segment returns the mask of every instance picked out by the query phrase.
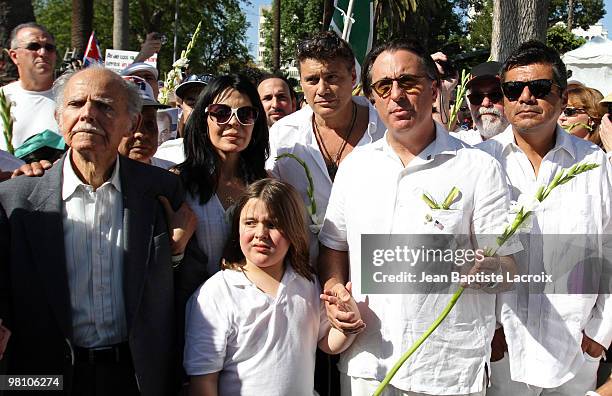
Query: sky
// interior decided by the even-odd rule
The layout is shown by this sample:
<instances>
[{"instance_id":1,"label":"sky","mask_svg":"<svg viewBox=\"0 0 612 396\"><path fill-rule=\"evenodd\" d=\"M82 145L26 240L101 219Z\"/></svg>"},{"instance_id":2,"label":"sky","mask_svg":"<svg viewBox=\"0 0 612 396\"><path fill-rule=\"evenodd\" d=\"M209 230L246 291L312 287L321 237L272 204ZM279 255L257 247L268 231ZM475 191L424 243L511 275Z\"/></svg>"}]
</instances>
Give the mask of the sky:
<instances>
[{"instance_id":1,"label":"sky","mask_svg":"<svg viewBox=\"0 0 612 396\"><path fill-rule=\"evenodd\" d=\"M266 5L271 4L271 0L251 0L251 6L247 7L243 6L243 10L245 11L247 19L251 26L247 31L247 42L251 54L255 59L257 51L257 41L258 15L259 5ZM608 37L612 40L612 0L605 0L605 8L607 12L603 20L604 25L608 32Z\"/></svg>"}]
</instances>

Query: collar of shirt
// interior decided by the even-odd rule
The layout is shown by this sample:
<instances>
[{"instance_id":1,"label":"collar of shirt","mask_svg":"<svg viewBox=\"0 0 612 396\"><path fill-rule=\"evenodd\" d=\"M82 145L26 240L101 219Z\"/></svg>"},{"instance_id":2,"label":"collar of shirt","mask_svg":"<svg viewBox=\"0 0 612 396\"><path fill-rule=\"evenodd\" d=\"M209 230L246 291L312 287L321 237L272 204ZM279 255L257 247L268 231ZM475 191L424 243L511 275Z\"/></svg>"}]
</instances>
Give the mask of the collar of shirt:
<instances>
[{"instance_id":1,"label":"collar of shirt","mask_svg":"<svg viewBox=\"0 0 612 396\"><path fill-rule=\"evenodd\" d=\"M577 149L575 144L572 140L571 135L564 130L557 124L555 132L555 146L550 151L550 153L563 149L575 160L577 157ZM513 130L512 129L512 125L509 125L504 132L490 139L500 142L502 146L502 153L504 153L507 149L518 150L522 151L516 143Z\"/></svg>"},{"instance_id":2,"label":"collar of shirt","mask_svg":"<svg viewBox=\"0 0 612 396\"><path fill-rule=\"evenodd\" d=\"M352 101L358 105L364 106L368 106L368 118L369 120L366 132L367 138L365 134L358 144L358 146L368 143L371 143L380 139L384 133L385 128L377 113L376 109L371 104L368 99L362 96L353 96ZM276 129L284 126L289 126L301 129L311 130L311 125L310 121L313 114L313 109L309 106L307 106L283 118L273 125L272 128ZM305 134L307 135L311 135L314 140L314 134Z\"/></svg>"},{"instance_id":3,"label":"collar of shirt","mask_svg":"<svg viewBox=\"0 0 612 396\"><path fill-rule=\"evenodd\" d=\"M458 150L464 146L459 139L452 137L446 129L441 124L434 122L436 130L436 136L434 140L417 155L418 161L411 161L410 165L416 164L420 164L433 161L437 155L456 155ZM385 133L384 138L379 140L372 145L373 149L382 151L396 159L398 156L389 144L387 140L388 129Z\"/></svg>"},{"instance_id":4,"label":"collar of shirt","mask_svg":"<svg viewBox=\"0 0 612 396\"><path fill-rule=\"evenodd\" d=\"M241 270L233 270L224 270L224 277L229 285L242 288L253 285L255 286L248 278L245 273ZM285 266L285 270L280 283L285 286L295 279L297 275L288 261L286 261Z\"/></svg>"},{"instance_id":5,"label":"collar of shirt","mask_svg":"<svg viewBox=\"0 0 612 396\"><path fill-rule=\"evenodd\" d=\"M83 182L82 182L76 174L73 168L71 158L72 151L70 148L64 160L63 169L62 196L62 200L65 201L73 194L79 186L88 186ZM119 192L122 192L119 174L120 165L119 156L117 155L113 172L109 180L104 183L101 187L110 184Z\"/></svg>"}]
</instances>

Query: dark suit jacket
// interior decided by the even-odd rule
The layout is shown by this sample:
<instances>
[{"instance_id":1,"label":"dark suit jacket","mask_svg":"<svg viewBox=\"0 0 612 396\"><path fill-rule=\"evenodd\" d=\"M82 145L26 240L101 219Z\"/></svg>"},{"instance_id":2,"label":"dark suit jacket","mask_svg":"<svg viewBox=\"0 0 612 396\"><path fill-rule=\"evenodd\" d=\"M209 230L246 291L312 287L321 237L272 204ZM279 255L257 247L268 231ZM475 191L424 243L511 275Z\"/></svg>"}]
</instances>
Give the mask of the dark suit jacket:
<instances>
[{"instance_id":1,"label":"dark suit jacket","mask_svg":"<svg viewBox=\"0 0 612 396\"><path fill-rule=\"evenodd\" d=\"M19 177L0 184L0 316L12 333L7 352L9 374L64 374L64 389L70 389L73 364L71 355L72 341L71 309L65 259L61 193L61 177L64 159L40 178ZM176 209L183 200L184 194L178 177L165 170L120 157L120 172L123 200L124 262L123 287L130 348L139 385L143 395L170 395L177 381L177 365L182 354L183 305L187 297L205 280L205 263L192 260L173 271L168 231L163 209L158 200L158 195L165 195Z\"/></svg>"}]
</instances>

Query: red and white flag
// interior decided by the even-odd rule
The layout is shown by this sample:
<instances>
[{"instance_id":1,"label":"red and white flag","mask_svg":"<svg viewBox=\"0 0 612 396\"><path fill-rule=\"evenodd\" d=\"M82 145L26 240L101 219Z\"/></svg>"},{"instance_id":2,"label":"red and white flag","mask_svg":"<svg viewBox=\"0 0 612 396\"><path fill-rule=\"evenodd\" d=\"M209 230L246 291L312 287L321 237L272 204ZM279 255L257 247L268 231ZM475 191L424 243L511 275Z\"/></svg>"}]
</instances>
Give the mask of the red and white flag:
<instances>
[{"instance_id":1,"label":"red and white flag","mask_svg":"<svg viewBox=\"0 0 612 396\"><path fill-rule=\"evenodd\" d=\"M84 54L83 61L83 69L94 64L104 64L104 61L102 57L100 48L96 39L95 38L95 31L92 32L88 41L87 47Z\"/></svg>"}]
</instances>

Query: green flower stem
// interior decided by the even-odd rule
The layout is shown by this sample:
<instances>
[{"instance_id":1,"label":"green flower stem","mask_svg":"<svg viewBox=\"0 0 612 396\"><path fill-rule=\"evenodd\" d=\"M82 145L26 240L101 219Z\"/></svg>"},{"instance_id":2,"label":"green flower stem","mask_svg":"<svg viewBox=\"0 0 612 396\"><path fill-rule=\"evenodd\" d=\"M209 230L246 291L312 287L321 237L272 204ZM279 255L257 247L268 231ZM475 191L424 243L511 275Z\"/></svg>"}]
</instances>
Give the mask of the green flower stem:
<instances>
[{"instance_id":1,"label":"green flower stem","mask_svg":"<svg viewBox=\"0 0 612 396\"><path fill-rule=\"evenodd\" d=\"M11 154L14 154L14 148L12 144L13 130L13 120L11 114L11 110L12 104L5 95L4 91L0 89L0 118L2 119L3 129L4 138L6 142L7 151Z\"/></svg>"},{"instance_id":2,"label":"green flower stem","mask_svg":"<svg viewBox=\"0 0 612 396\"><path fill-rule=\"evenodd\" d=\"M423 335L422 335L398 361L387 374L374 393L374 396L380 395L399 369L405 362L439 326L448 315L455 305L465 288L460 286L442 312ZM579 174L589 171L598 167L600 165L593 163L579 163L567 169L561 169L547 186L543 186L538 189L536 195L536 199L541 202L549 195L551 191L559 185L564 184L568 182ZM511 224L506 227L502 235L496 239L498 247L493 250L489 249L485 250L485 256L490 257L496 254L499 248L507 242L525 222L532 214L531 210L526 212L522 206ZM441 207L425 193L422 197L432 209L438 209ZM453 200L458 194L458 190L454 195L455 186L447 196L447 200L454 194ZM431 204L427 201L432 201Z\"/></svg>"},{"instance_id":3,"label":"green flower stem","mask_svg":"<svg viewBox=\"0 0 612 396\"><path fill-rule=\"evenodd\" d=\"M463 68L461 75L461 84L457 87L456 92L455 102L451 108L449 120L447 124L447 129L451 130L450 129L453 124L457 118L458 113L465 94L467 90L467 84L470 78L471 74L464 69Z\"/></svg>"},{"instance_id":4,"label":"green flower stem","mask_svg":"<svg viewBox=\"0 0 612 396\"><path fill-rule=\"evenodd\" d=\"M316 215L317 207L315 198L314 193L314 184L310 170L306 163L302 159L295 155L291 153L284 153L276 157L276 161L277 161L283 158L289 158L293 159L299 163L303 168L305 172L308 182L307 194L309 198L310 203L308 207L311 216Z\"/></svg>"},{"instance_id":5,"label":"green flower stem","mask_svg":"<svg viewBox=\"0 0 612 396\"><path fill-rule=\"evenodd\" d=\"M373 396L377 396L381 395L384 389L389 383L399 369L404 363L421 345L437 328L448 315L456 303L463 292L464 288L460 286L456 292L452 296L450 301L438 317L427 330L394 365L375 391Z\"/></svg>"},{"instance_id":6,"label":"green flower stem","mask_svg":"<svg viewBox=\"0 0 612 396\"><path fill-rule=\"evenodd\" d=\"M573 129L574 129L577 127L583 127L589 131L590 132L592 132L593 128L590 126L584 123L580 122L576 122L576 123L571 124L564 128L566 132L571 134Z\"/></svg>"},{"instance_id":7,"label":"green flower stem","mask_svg":"<svg viewBox=\"0 0 612 396\"><path fill-rule=\"evenodd\" d=\"M423 193L422 198L428 206L432 209L436 209L449 210L450 206L459 195L460 191L455 185L449 192L446 197L442 204L438 204L436 200L428 193Z\"/></svg>"}]
</instances>

